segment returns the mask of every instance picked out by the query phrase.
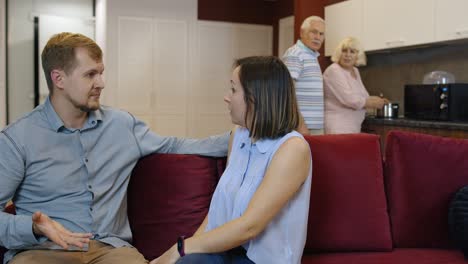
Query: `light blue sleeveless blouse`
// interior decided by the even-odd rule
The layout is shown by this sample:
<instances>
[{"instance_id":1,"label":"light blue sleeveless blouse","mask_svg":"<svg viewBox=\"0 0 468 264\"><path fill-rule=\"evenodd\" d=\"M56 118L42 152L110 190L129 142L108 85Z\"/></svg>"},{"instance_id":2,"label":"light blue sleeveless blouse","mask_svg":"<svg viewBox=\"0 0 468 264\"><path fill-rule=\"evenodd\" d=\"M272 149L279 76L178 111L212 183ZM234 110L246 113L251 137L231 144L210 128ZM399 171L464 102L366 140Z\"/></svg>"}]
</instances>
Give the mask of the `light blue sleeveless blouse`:
<instances>
[{"instance_id":1,"label":"light blue sleeveless blouse","mask_svg":"<svg viewBox=\"0 0 468 264\"><path fill-rule=\"evenodd\" d=\"M272 158L280 146L288 139L292 137L299 137L303 139L302 135L295 131L289 133L281 138L275 139L265 139L252 143L249 137L249 131L245 128L238 128L234 137L228 165L213 195L208 215L207 231L211 230L241 216L244 212L257 189L261 183ZM298 191L270 223L263 232L253 239L243 245L247 252L248 258L258 264L266 263L271 264L300 264L306 238L312 172L312 168L310 168L308 177ZM288 181L288 175L284 175L284 182Z\"/></svg>"}]
</instances>

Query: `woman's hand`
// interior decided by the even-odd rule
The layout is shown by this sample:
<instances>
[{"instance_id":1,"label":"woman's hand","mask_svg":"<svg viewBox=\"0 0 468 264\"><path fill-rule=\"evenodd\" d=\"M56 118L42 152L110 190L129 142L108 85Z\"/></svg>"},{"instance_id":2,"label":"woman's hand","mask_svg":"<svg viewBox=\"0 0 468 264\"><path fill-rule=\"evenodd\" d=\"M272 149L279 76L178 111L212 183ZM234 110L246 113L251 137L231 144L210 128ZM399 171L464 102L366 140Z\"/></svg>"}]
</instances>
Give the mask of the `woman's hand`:
<instances>
[{"instance_id":1,"label":"woman's hand","mask_svg":"<svg viewBox=\"0 0 468 264\"><path fill-rule=\"evenodd\" d=\"M174 245L162 255L159 257L151 261L150 264L174 264L180 257L175 245Z\"/></svg>"},{"instance_id":2,"label":"woman's hand","mask_svg":"<svg viewBox=\"0 0 468 264\"><path fill-rule=\"evenodd\" d=\"M386 104L389 103L389 100L385 98L376 96L369 96L366 100L365 104L365 108L367 109L370 108L375 109L379 109L383 107L385 103Z\"/></svg>"}]
</instances>

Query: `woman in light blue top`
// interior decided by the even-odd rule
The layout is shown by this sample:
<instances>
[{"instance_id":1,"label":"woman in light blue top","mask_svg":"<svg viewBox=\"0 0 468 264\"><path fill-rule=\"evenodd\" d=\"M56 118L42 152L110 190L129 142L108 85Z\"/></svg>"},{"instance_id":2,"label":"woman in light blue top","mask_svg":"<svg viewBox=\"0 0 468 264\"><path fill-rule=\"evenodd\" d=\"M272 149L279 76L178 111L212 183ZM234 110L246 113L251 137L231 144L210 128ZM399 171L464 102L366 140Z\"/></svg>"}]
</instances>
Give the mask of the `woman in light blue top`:
<instances>
[{"instance_id":1,"label":"woman in light blue top","mask_svg":"<svg viewBox=\"0 0 468 264\"><path fill-rule=\"evenodd\" d=\"M240 263L297 264L301 262L301 258L306 239L312 168L310 148L308 144L300 134L293 130L298 126L299 116L294 85L287 68L278 58L270 57L249 57L237 60L233 71L230 90L224 99L228 106L232 121L237 126L232 132L229 147L228 165L214 193L207 216L194 235L187 239L180 238L177 244L150 263Z\"/></svg>"}]
</instances>

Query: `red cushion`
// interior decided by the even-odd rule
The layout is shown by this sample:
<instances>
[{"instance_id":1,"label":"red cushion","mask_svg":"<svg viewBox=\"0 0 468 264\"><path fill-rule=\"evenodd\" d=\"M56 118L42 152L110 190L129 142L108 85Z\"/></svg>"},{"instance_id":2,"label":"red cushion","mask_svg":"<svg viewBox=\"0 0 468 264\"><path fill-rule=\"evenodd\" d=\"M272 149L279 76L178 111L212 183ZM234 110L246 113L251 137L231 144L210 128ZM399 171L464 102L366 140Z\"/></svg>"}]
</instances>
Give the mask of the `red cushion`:
<instances>
[{"instance_id":1,"label":"red cushion","mask_svg":"<svg viewBox=\"0 0 468 264\"><path fill-rule=\"evenodd\" d=\"M16 214L16 209L13 203L9 204L4 210L4 212L11 214Z\"/></svg>"},{"instance_id":2,"label":"red cushion","mask_svg":"<svg viewBox=\"0 0 468 264\"><path fill-rule=\"evenodd\" d=\"M395 247L449 247L447 222L449 201L455 192L461 187L468 184L468 140L454 139L400 131L392 131L387 135L385 172L390 215Z\"/></svg>"},{"instance_id":3,"label":"red cushion","mask_svg":"<svg viewBox=\"0 0 468 264\"><path fill-rule=\"evenodd\" d=\"M175 244L177 237L181 235L192 235L200 225L207 213L211 199L218 177L218 169L219 163L218 159L191 155L159 154L154 154L140 160L133 171L128 194L128 206L129 218L133 234L133 243L147 259L152 259L160 255Z\"/></svg>"},{"instance_id":4,"label":"red cushion","mask_svg":"<svg viewBox=\"0 0 468 264\"><path fill-rule=\"evenodd\" d=\"M433 249L395 249L393 252L389 252L345 253L303 255L302 264L362 264L432 264L438 264L442 263L447 264L466 264L463 254L461 252L453 250Z\"/></svg>"},{"instance_id":5,"label":"red cushion","mask_svg":"<svg viewBox=\"0 0 468 264\"><path fill-rule=\"evenodd\" d=\"M378 136L367 134L349 134L345 135L306 136L312 150L313 167L312 184L306 247L306 251L392 250L392 244L383 183L382 162Z\"/></svg>"}]
</instances>

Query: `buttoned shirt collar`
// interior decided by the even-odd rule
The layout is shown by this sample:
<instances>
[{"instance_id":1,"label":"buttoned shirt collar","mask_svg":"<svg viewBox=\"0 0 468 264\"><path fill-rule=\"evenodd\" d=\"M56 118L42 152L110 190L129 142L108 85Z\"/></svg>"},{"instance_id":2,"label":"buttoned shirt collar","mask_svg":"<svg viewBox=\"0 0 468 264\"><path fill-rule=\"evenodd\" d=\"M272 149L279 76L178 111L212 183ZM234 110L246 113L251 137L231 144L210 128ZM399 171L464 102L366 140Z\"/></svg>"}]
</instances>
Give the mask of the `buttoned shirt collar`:
<instances>
[{"instance_id":1,"label":"buttoned shirt collar","mask_svg":"<svg viewBox=\"0 0 468 264\"><path fill-rule=\"evenodd\" d=\"M258 140L255 142L253 144L250 138L246 138L244 142L241 142L240 147L241 148L242 148L247 145L247 146L251 145L256 147L260 153L264 154L267 153L270 148L274 145L275 141L275 140L267 138Z\"/></svg>"},{"instance_id":2,"label":"buttoned shirt collar","mask_svg":"<svg viewBox=\"0 0 468 264\"><path fill-rule=\"evenodd\" d=\"M44 104L44 112L49 123L52 129L57 132L60 132L64 129L72 130L67 128L66 128L63 122L56 112L50 100L50 96L49 98L48 96ZM87 120L81 130L85 130L94 127L98 124L98 122L102 121L102 116L99 110L94 110L96 111L90 111L88 115Z\"/></svg>"}]
</instances>

